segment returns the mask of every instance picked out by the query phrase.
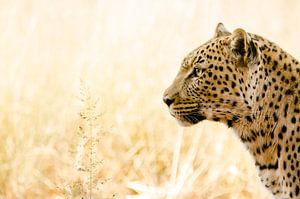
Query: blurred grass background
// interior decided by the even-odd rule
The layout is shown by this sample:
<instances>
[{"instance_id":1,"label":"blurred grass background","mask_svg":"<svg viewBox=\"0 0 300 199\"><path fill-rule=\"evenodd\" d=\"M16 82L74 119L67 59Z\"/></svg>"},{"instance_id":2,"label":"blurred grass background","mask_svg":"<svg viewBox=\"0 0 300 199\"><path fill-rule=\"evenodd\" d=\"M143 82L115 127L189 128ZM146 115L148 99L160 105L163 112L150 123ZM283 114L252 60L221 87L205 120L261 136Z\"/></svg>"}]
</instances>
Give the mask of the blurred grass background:
<instances>
[{"instance_id":1,"label":"blurred grass background","mask_svg":"<svg viewBox=\"0 0 300 199\"><path fill-rule=\"evenodd\" d=\"M167 108L162 102L162 93L175 77L184 56L190 51L212 37L216 24L221 21L231 31L239 27L264 36L274 41L296 57L300 55L299 18L300 2L295 0L258 1L216 0L207 1L201 0L130 1L74 0L53 1L47 0L20 0L12 1L0 0L0 95L0 198L204 198L269 198L268 193L259 183L252 160L237 138L226 126L210 122L203 122L195 127L187 129L180 128L169 114Z\"/></svg>"}]
</instances>

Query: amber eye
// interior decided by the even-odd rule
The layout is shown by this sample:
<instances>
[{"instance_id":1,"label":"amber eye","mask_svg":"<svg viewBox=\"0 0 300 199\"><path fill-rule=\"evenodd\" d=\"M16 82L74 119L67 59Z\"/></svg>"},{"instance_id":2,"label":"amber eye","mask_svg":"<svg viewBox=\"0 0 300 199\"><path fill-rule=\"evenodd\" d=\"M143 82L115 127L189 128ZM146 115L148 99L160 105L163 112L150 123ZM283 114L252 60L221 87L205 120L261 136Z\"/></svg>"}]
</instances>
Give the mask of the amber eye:
<instances>
[{"instance_id":1,"label":"amber eye","mask_svg":"<svg viewBox=\"0 0 300 199\"><path fill-rule=\"evenodd\" d=\"M200 68L194 67L192 72L190 73L189 77L191 78L200 76L200 75L202 71Z\"/></svg>"}]
</instances>

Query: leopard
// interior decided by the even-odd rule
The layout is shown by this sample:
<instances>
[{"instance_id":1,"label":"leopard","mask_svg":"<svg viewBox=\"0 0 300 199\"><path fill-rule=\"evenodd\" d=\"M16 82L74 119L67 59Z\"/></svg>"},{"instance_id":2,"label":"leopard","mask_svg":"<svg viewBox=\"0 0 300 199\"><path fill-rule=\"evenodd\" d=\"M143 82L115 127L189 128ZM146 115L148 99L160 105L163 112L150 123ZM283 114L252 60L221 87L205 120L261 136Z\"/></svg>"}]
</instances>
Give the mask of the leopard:
<instances>
[{"instance_id":1,"label":"leopard","mask_svg":"<svg viewBox=\"0 0 300 199\"><path fill-rule=\"evenodd\" d=\"M223 123L233 130L253 158L260 180L274 198L279 199L293 199L300 198L300 74L300 66L299 61L275 43L257 34L250 33L241 28L237 28L232 32L228 31L222 23L218 23L211 39L192 51L183 59L178 73L172 83L165 91L163 95L163 101L168 107L169 112L181 126L189 126L194 125L204 120L209 120Z\"/></svg>"}]
</instances>

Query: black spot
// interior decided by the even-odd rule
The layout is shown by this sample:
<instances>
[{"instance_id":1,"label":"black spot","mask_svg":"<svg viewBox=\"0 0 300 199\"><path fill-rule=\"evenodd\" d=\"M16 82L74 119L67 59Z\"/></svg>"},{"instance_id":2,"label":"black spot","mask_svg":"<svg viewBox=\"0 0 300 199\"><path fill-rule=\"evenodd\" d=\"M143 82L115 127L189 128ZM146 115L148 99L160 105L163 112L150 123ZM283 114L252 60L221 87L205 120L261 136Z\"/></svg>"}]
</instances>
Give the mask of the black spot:
<instances>
[{"instance_id":1,"label":"black spot","mask_svg":"<svg viewBox=\"0 0 300 199\"><path fill-rule=\"evenodd\" d=\"M231 87L234 88L236 87L236 83L235 82L231 82Z\"/></svg>"},{"instance_id":2,"label":"black spot","mask_svg":"<svg viewBox=\"0 0 300 199\"><path fill-rule=\"evenodd\" d=\"M274 111L273 116L274 122L277 122L278 121L278 117Z\"/></svg>"},{"instance_id":3,"label":"black spot","mask_svg":"<svg viewBox=\"0 0 300 199\"><path fill-rule=\"evenodd\" d=\"M233 121L232 120L228 120L227 123L228 127L232 127Z\"/></svg>"},{"instance_id":4,"label":"black spot","mask_svg":"<svg viewBox=\"0 0 300 199\"><path fill-rule=\"evenodd\" d=\"M271 59L270 55L269 57L268 55L267 61L268 65L270 63Z\"/></svg>"},{"instance_id":5,"label":"black spot","mask_svg":"<svg viewBox=\"0 0 300 199\"><path fill-rule=\"evenodd\" d=\"M286 95L292 95L293 94L293 90L291 89L287 89L285 92Z\"/></svg>"},{"instance_id":6,"label":"black spot","mask_svg":"<svg viewBox=\"0 0 300 199\"><path fill-rule=\"evenodd\" d=\"M229 75L227 74L225 74L225 80L228 81L229 79Z\"/></svg>"},{"instance_id":7,"label":"black spot","mask_svg":"<svg viewBox=\"0 0 300 199\"><path fill-rule=\"evenodd\" d=\"M276 60L273 62L273 67L271 68L275 71L277 67L278 63Z\"/></svg>"},{"instance_id":8,"label":"black spot","mask_svg":"<svg viewBox=\"0 0 300 199\"><path fill-rule=\"evenodd\" d=\"M295 97L294 104L295 105L299 104L298 103L298 97Z\"/></svg>"},{"instance_id":9,"label":"black spot","mask_svg":"<svg viewBox=\"0 0 300 199\"><path fill-rule=\"evenodd\" d=\"M278 135L278 138L282 140L283 139L283 135L281 131Z\"/></svg>"},{"instance_id":10,"label":"black spot","mask_svg":"<svg viewBox=\"0 0 300 199\"><path fill-rule=\"evenodd\" d=\"M233 72L231 68L228 66L227 65L227 69L231 72Z\"/></svg>"},{"instance_id":11,"label":"black spot","mask_svg":"<svg viewBox=\"0 0 300 199\"><path fill-rule=\"evenodd\" d=\"M267 85L265 83L263 86L264 91L267 91Z\"/></svg>"},{"instance_id":12,"label":"black spot","mask_svg":"<svg viewBox=\"0 0 300 199\"><path fill-rule=\"evenodd\" d=\"M256 151L257 154L260 154L261 153L260 148L257 148Z\"/></svg>"},{"instance_id":13,"label":"black spot","mask_svg":"<svg viewBox=\"0 0 300 199\"><path fill-rule=\"evenodd\" d=\"M277 76L280 76L281 75L281 71L278 71L277 74Z\"/></svg>"},{"instance_id":14,"label":"black spot","mask_svg":"<svg viewBox=\"0 0 300 199\"><path fill-rule=\"evenodd\" d=\"M252 117L248 115L244 118L246 118L248 122L253 122Z\"/></svg>"},{"instance_id":15,"label":"black spot","mask_svg":"<svg viewBox=\"0 0 300 199\"><path fill-rule=\"evenodd\" d=\"M281 93L278 98L278 102L280 102L282 98L282 97Z\"/></svg>"},{"instance_id":16,"label":"black spot","mask_svg":"<svg viewBox=\"0 0 300 199\"><path fill-rule=\"evenodd\" d=\"M283 124L281 131L281 132L285 133L287 131L287 127L284 125Z\"/></svg>"},{"instance_id":17,"label":"black spot","mask_svg":"<svg viewBox=\"0 0 300 199\"><path fill-rule=\"evenodd\" d=\"M210 85L211 83L211 82L206 80L205 83L205 84Z\"/></svg>"},{"instance_id":18,"label":"black spot","mask_svg":"<svg viewBox=\"0 0 300 199\"><path fill-rule=\"evenodd\" d=\"M289 105L287 104L286 103L284 110L284 117L287 117L287 114Z\"/></svg>"},{"instance_id":19,"label":"black spot","mask_svg":"<svg viewBox=\"0 0 300 199\"><path fill-rule=\"evenodd\" d=\"M277 145L277 153L278 159L280 157L281 149L281 145Z\"/></svg>"},{"instance_id":20,"label":"black spot","mask_svg":"<svg viewBox=\"0 0 300 199\"><path fill-rule=\"evenodd\" d=\"M233 79L236 80L237 78L236 79L236 74L233 74Z\"/></svg>"},{"instance_id":21,"label":"black spot","mask_svg":"<svg viewBox=\"0 0 300 199\"><path fill-rule=\"evenodd\" d=\"M266 133L264 132L266 131L261 130L260 133L260 135L264 137Z\"/></svg>"},{"instance_id":22,"label":"black spot","mask_svg":"<svg viewBox=\"0 0 300 199\"><path fill-rule=\"evenodd\" d=\"M273 102L270 102L269 107L272 108L273 106Z\"/></svg>"}]
</instances>

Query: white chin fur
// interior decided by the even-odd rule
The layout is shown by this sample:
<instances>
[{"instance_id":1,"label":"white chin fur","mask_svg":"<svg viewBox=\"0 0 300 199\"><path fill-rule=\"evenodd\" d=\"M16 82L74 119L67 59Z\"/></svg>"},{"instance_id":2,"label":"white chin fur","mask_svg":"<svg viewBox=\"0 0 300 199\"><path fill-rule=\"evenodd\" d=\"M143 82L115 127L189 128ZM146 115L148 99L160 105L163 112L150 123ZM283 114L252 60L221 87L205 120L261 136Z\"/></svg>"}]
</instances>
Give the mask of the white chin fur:
<instances>
[{"instance_id":1,"label":"white chin fur","mask_svg":"<svg viewBox=\"0 0 300 199\"><path fill-rule=\"evenodd\" d=\"M191 123L184 121L180 120L176 118L178 124L183 127L187 127L193 125Z\"/></svg>"}]
</instances>

